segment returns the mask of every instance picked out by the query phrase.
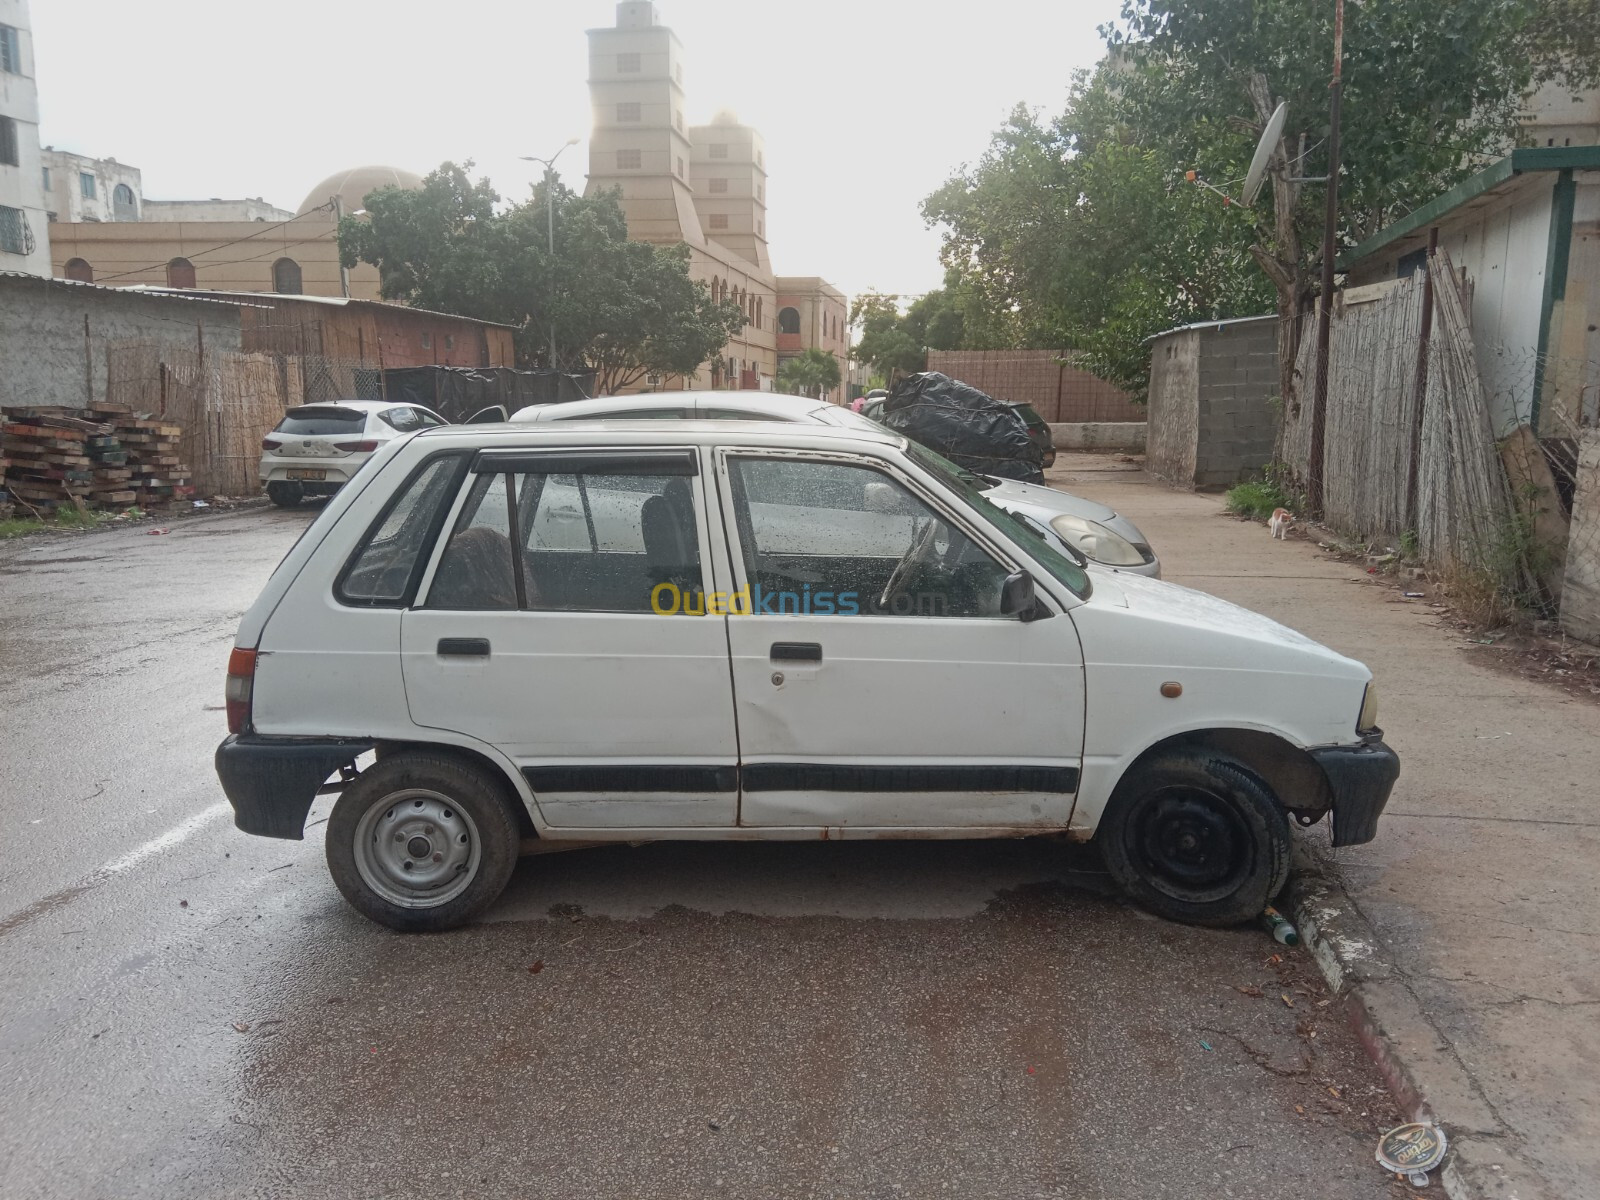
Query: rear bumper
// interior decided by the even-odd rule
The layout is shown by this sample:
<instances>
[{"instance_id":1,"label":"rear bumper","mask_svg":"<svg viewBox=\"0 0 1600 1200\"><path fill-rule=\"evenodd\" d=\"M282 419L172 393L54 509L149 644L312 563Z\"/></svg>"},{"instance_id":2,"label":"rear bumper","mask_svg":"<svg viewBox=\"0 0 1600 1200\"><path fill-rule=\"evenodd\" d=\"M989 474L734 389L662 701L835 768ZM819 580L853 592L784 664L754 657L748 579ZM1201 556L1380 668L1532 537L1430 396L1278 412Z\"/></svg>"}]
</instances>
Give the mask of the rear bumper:
<instances>
[{"instance_id":1,"label":"rear bumper","mask_svg":"<svg viewBox=\"0 0 1600 1200\"><path fill-rule=\"evenodd\" d=\"M260 836L302 840L306 817L320 787L334 772L374 746L370 741L327 738L278 738L247 734L228 736L215 752L215 766L225 794L235 810L235 824L242 831Z\"/></svg>"},{"instance_id":2,"label":"rear bumper","mask_svg":"<svg viewBox=\"0 0 1600 1200\"><path fill-rule=\"evenodd\" d=\"M1308 752L1322 769L1328 781L1332 795L1332 844L1336 847L1369 843L1376 835L1377 824L1400 772L1399 755L1380 738L1355 746L1326 747Z\"/></svg>"},{"instance_id":3,"label":"rear bumper","mask_svg":"<svg viewBox=\"0 0 1600 1200\"><path fill-rule=\"evenodd\" d=\"M357 461L341 460L337 462L311 459L264 459L258 466L259 479L262 484L270 482L300 482L311 488L323 484L337 488L355 475L368 456L364 455ZM323 481L310 481L291 479L289 474L291 470L325 471Z\"/></svg>"}]
</instances>

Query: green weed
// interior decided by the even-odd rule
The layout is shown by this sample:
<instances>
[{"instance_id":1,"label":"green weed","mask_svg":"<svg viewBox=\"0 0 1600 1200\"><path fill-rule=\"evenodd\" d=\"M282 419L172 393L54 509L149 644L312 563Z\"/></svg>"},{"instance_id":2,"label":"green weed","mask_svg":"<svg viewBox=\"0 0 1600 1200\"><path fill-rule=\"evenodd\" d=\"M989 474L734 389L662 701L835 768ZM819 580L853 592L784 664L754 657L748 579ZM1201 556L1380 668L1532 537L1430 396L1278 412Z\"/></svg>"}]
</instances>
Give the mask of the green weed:
<instances>
[{"instance_id":1,"label":"green weed","mask_svg":"<svg viewBox=\"0 0 1600 1200\"><path fill-rule=\"evenodd\" d=\"M1290 497L1274 482L1262 480L1239 484L1226 493L1225 504L1227 511L1262 521L1268 520L1274 510L1280 507L1289 508Z\"/></svg>"}]
</instances>

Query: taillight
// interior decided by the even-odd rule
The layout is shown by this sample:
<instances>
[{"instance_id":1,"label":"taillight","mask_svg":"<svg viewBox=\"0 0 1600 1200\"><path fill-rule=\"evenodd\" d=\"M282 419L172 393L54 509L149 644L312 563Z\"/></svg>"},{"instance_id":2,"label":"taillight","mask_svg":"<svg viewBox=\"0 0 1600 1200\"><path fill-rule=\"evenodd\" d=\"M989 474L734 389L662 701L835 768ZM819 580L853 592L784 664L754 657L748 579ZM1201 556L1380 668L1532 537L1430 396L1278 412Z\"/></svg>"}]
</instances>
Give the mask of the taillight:
<instances>
[{"instance_id":1,"label":"taillight","mask_svg":"<svg viewBox=\"0 0 1600 1200\"><path fill-rule=\"evenodd\" d=\"M274 436L269 435L263 438L261 445L262 450L269 450L277 448L281 443L280 439Z\"/></svg>"},{"instance_id":2,"label":"taillight","mask_svg":"<svg viewBox=\"0 0 1600 1200\"><path fill-rule=\"evenodd\" d=\"M253 680L256 667L257 650L236 647L231 651L225 690L226 708L229 731L235 734L246 732L251 727Z\"/></svg>"},{"instance_id":3,"label":"taillight","mask_svg":"<svg viewBox=\"0 0 1600 1200\"><path fill-rule=\"evenodd\" d=\"M333 448L340 451L351 452L366 452L375 451L380 443L376 440L363 440L350 442L333 442Z\"/></svg>"}]
</instances>

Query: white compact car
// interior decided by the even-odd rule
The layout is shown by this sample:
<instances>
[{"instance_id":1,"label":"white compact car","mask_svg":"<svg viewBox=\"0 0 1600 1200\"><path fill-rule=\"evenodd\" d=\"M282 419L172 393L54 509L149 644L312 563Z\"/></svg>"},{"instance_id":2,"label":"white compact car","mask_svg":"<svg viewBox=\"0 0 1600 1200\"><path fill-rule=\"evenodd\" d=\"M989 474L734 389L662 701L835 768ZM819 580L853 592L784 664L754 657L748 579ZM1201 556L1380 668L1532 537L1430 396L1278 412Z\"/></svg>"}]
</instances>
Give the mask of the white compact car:
<instances>
[{"instance_id":1,"label":"white compact car","mask_svg":"<svg viewBox=\"0 0 1600 1200\"><path fill-rule=\"evenodd\" d=\"M761 422L691 420L450 426L391 441L325 508L278 567L239 627L226 687L229 730L215 764L243 831L298 840L318 790L338 790L325 841L335 883L360 912L398 930L444 929L472 918L503 890L524 840L967 838L1052 834L1097 841L1112 875L1141 904L1172 919L1222 925L1256 916L1286 880L1293 822L1308 825L1331 812L1335 846L1370 841L1399 769L1377 726L1368 669L1268 619L1201 593L1136 576L1086 572L936 455L885 430Z\"/></svg>"},{"instance_id":2,"label":"white compact car","mask_svg":"<svg viewBox=\"0 0 1600 1200\"><path fill-rule=\"evenodd\" d=\"M705 418L814 423L857 428L882 429L877 422L850 409L808 398L752 392L703 391L607 397L522 408L511 419L516 423L579 420ZM998 506L1038 521L1095 564L1159 579L1161 564L1137 526L1105 505L1048 487L991 476L968 476Z\"/></svg>"},{"instance_id":3,"label":"white compact car","mask_svg":"<svg viewBox=\"0 0 1600 1200\"><path fill-rule=\"evenodd\" d=\"M403 435L447 423L439 415L421 406L399 403L343 400L302 406L288 411L276 428L264 438L258 474L270 500L280 507L293 507L309 495L334 495L380 446Z\"/></svg>"}]
</instances>

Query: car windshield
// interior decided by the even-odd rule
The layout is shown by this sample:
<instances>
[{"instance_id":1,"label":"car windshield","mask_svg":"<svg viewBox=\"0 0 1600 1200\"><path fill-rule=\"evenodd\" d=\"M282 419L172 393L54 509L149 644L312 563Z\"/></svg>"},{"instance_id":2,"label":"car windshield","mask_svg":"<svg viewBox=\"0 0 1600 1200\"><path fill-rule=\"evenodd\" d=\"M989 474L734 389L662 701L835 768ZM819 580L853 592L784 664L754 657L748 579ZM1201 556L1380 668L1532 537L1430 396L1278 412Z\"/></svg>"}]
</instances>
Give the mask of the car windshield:
<instances>
[{"instance_id":1,"label":"car windshield","mask_svg":"<svg viewBox=\"0 0 1600 1200\"><path fill-rule=\"evenodd\" d=\"M353 434L360 431L366 420L366 412L334 406L306 406L290 411L277 426L275 432L298 436L336 436Z\"/></svg>"},{"instance_id":2,"label":"car windshield","mask_svg":"<svg viewBox=\"0 0 1600 1200\"><path fill-rule=\"evenodd\" d=\"M933 472L955 491L988 523L1023 547L1037 563L1080 598L1086 598L1091 594L1092 586L1087 572L1064 554L1028 524L996 505L981 493L991 484L918 443L909 442L907 451L921 465Z\"/></svg>"}]
</instances>

